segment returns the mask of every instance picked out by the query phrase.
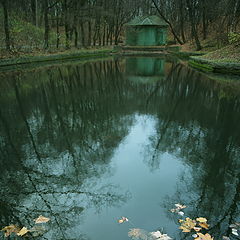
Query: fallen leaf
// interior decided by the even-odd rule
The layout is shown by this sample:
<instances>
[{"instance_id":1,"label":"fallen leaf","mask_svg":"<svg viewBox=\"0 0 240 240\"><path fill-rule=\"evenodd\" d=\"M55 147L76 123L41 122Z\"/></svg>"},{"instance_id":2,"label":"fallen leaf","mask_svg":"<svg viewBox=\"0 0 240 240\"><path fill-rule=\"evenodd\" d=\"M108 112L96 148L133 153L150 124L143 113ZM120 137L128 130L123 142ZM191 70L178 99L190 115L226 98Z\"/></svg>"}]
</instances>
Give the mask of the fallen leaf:
<instances>
[{"instance_id":1,"label":"fallen leaf","mask_svg":"<svg viewBox=\"0 0 240 240\"><path fill-rule=\"evenodd\" d=\"M202 223L206 223L207 221L207 219L202 217L200 217L196 219L198 222Z\"/></svg>"},{"instance_id":2,"label":"fallen leaf","mask_svg":"<svg viewBox=\"0 0 240 240\"><path fill-rule=\"evenodd\" d=\"M155 231L157 232L151 232L150 234L155 237L158 238L160 238L162 235L160 231Z\"/></svg>"},{"instance_id":3,"label":"fallen leaf","mask_svg":"<svg viewBox=\"0 0 240 240\"><path fill-rule=\"evenodd\" d=\"M170 240L173 239L166 234L163 234L159 231L155 231L157 232L152 232L149 234L158 240Z\"/></svg>"},{"instance_id":4,"label":"fallen leaf","mask_svg":"<svg viewBox=\"0 0 240 240\"><path fill-rule=\"evenodd\" d=\"M144 240L148 239L148 232L142 229L134 228L132 229L130 229L129 233L128 231L128 236L131 238L136 239L140 239Z\"/></svg>"},{"instance_id":5,"label":"fallen leaf","mask_svg":"<svg viewBox=\"0 0 240 240\"><path fill-rule=\"evenodd\" d=\"M197 240L212 240L215 238L212 238L210 234L206 233L205 235L201 233L197 233L198 237L194 239Z\"/></svg>"},{"instance_id":6,"label":"fallen leaf","mask_svg":"<svg viewBox=\"0 0 240 240\"><path fill-rule=\"evenodd\" d=\"M226 236L223 236L223 240L230 240L230 238Z\"/></svg>"},{"instance_id":7,"label":"fallen leaf","mask_svg":"<svg viewBox=\"0 0 240 240\"><path fill-rule=\"evenodd\" d=\"M230 224L229 227L232 228L240 229L240 223L233 223L235 224Z\"/></svg>"},{"instance_id":8,"label":"fallen leaf","mask_svg":"<svg viewBox=\"0 0 240 240\"><path fill-rule=\"evenodd\" d=\"M178 203L174 205L179 209L183 209L187 207L184 205L182 205Z\"/></svg>"},{"instance_id":9,"label":"fallen leaf","mask_svg":"<svg viewBox=\"0 0 240 240\"><path fill-rule=\"evenodd\" d=\"M181 226L178 228L182 230L182 232L190 232L196 225L196 221L189 218L185 218L187 219L181 221L182 225L181 223Z\"/></svg>"},{"instance_id":10,"label":"fallen leaf","mask_svg":"<svg viewBox=\"0 0 240 240\"><path fill-rule=\"evenodd\" d=\"M209 227L209 225L208 224L204 222L205 223L199 223L199 227L200 226L203 228L208 229Z\"/></svg>"},{"instance_id":11,"label":"fallen leaf","mask_svg":"<svg viewBox=\"0 0 240 240\"><path fill-rule=\"evenodd\" d=\"M232 228L232 234L233 234L237 236L239 236L237 229Z\"/></svg>"},{"instance_id":12,"label":"fallen leaf","mask_svg":"<svg viewBox=\"0 0 240 240\"><path fill-rule=\"evenodd\" d=\"M118 220L118 223L124 223L125 221L128 222L130 220L128 218L124 217L122 217L122 218Z\"/></svg>"},{"instance_id":13,"label":"fallen leaf","mask_svg":"<svg viewBox=\"0 0 240 240\"><path fill-rule=\"evenodd\" d=\"M24 227L16 234L19 236L24 236L25 234L29 232L29 230L25 227Z\"/></svg>"},{"instance_id":14,"label":"fallen leaf","mask_svg":"<svg viewBox=\"0 0 240 240\"><path fill-rule=\"evenodd\" d=\"M175 212L178 213L183 209L187 207L184 205L182 205L178 203L174 205L177 207L174 209L169 210L173 213Z\"/></svg>"},{"instance_id":15,"label":"fallen leaf","mask_svg":"<svg viewBox=\"0 0 240 240\"><path fill-rule=\"evenodd\" d=\"M183 216L184 214L184 212L180 211L179 210L178 215Z\"/></svg>"},{"instance_id":16,"label":"fallen leaf","mask_svg":"<svg viewBox=\"0 0 240 240\"><path fill-rule=\"evenodd\" d=\"M50 218L45 217L41 215L36 219L34 220L36 224L42 223L46 223L46 222L50 221Z\"/></svg>"},{"instance_id":17,"label":"fallen leaf","mask_svg":"<svg viewBox=\"0 0 240 240\"><path fill-rule=\"evenodd\" d=\"M4 231L5 233L4 232L5 237L9 237L12 233L18 233L20 230L20 228L15 225L10 225L5 227L0 231Z\"/></svg>"}]
</instances>

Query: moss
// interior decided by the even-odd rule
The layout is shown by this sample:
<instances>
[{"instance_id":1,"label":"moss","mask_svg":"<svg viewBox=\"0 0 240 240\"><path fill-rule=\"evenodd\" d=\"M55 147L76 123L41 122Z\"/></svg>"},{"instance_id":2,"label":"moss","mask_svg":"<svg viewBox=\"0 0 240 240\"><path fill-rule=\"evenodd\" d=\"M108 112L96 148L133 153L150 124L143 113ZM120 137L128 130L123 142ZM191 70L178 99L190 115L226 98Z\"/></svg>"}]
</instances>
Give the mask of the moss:
<instances>
[{"instance_id":1,"label":"moss","mask_svg":"<svg viewBox=\"0 0 240 240\"><path fill-rule=\"evenodd\" d=\"M189 65L195 68L205 71L210 71L216 73L235 74L240 75L240 63L232 62L211 60L200 57L192 56L194 57L190 57Z\"/></svg>"},{"instance_id":2,"label":"moss","mask_svg":"<svg viewBox=\"0 0 240 240\"><path fill-rule=\"evenodd\" d=\"M189 63L189 65L195 68L205 71L209 72L213 71L213 67L211 65L207 64L200 63L196 61L192 60L190 60Z\"/></svg>"},{"instance_id":3,"label":"moss","mask_svg":"<svg viewBox=\"0 0 240 240\"><path fill-rule=\"evenodd\" d=\"M169 54L170 52L173 56L174 55L179 58L184 60L188 60L191 56L201 56L207 53L205 52L182 52L184 51L175 52L169 51Z\"/></svg>"},{"instance_id":4,"label":"moss","mask_svg":"<svg viewBox=\"0 0 240 240\"><path fill-rule=\"evenodd\" d=\"M8 59L1 60L0 65L0 67L5 67L15 65L29 64L45 62L57 61L76 60L74 59L87 58L98 57L107 56L112 53L116 53L116 50L108 49L101 49L97 50L79 51L78 51L71 53L47 55L39 56L31 56Z\"/></svg>"}]
</instances>

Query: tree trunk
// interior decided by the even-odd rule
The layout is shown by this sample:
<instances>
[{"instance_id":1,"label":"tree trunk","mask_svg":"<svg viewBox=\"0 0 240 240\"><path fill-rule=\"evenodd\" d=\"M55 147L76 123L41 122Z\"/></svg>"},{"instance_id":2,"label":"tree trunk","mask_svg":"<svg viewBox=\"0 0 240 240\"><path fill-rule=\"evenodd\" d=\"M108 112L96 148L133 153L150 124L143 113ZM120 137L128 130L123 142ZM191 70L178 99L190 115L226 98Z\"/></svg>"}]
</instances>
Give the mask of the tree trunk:
<instances>
[{"instance_id":1,"label":"tree trunk","mask_svg":"<svg viewBox=\"0 0 240 240\"><path fill-rule=\"evenodd\" d=\"M36 8L35 1L37 0L31 0L31 16L32 20L31 18L33 24L36 25Z\"/></svg>"},{"instance_id":2,"label":"tree trunk","mask_svg":"<svg viewBox=\"0 0 240 240\"><path fill-rule=\"evenodd\" d=\"M2 6L3 6L4 18L4 24L5 36L5 40L6 48L9 52L11 50L10 41L10 35L9 26L8 13L7 4L5 0L1 0Z\"/></svg>"},{"instance_id":3,"label":"tree trunk","mask_svg":"<svg viewBox=\"0 0 240 240\"><path fill-rule=\"evenodd\" d=\"M91 46L92 38L92 33L91 26L91 22L89 19L88 24L88 46Z\"/></svg>"},{"instance_id":4,"label":"tree trunk","mask_svg":"<svg viewBox=\"0 0 240 240\"><path fill-rule=\"evenodd\" d=\"M78 46L78 33L77 28L75 25L74 32L75 38L74 45L77 49Z\"/></svg>"},{"instance_id":5,"label":"tree trunk","mask_svg":"<svg viewBox=\"0 0 240 240\"><path fill-rule=\"evenodd\" d=\"M189 18L191 26L192 34L192 36L195 40L196 48L197 50L201 50L202 49L198 35L196 27L195 14L194 5L193 7L191 2L190 4L190 0L186 0L187 5L189 14Z\"/></svg>"},{"instance_id":6,"label":"tree trunk","mask_svg":"<svg viewBox=\"0 0 240 240\"><path fill-rule=\"evenodd\" d=\"M207 37L207 26L206 11L206 0L202 0L202 5L203 3L202 10L202 18L203 32L203 39L205 40Z\"/></svg>"},{"instance_id":7,"label":"tree trunk","mask_svg":"<svg viewBox=\"0 0 240 240\"><path fill-rule=\"evenodd\" d=\"M180 27L181 37L184 44L186 41L184 30L184 23L183 8L183 2L184 1L180 0L180 7L179 5L180 9Z\"/></svg>"},{"instance_id":8,"label":"tree trunk","mask_svg":"<svg viewBox=\"0 0 240 240\"><path fill-rule=\"evenodd\" d=\"M44 47L45 49L49 48L49 26L48 11L48 0L44 0L44 24L45 28L44 37Z\"/></svg>"},{"instance_id":9,"label":"tree trunk","mask_svg":"<svg viewBox=\"0 0 240 240\"><path fill-rule=\"evenodd\" d=\"M82 46L86 47L85 46L85 37L84 33L85 35L84 30L84 25L82 21L81 20L80 26L81 30L81 34Z\"/></svg>"},{"instance_id":10,"label":"tree trunk","mask_svg":"<svg viewBox=\"0 0 240 240\"><path fill-rule=\"evenodd\" d=\"M57 37L56 48L58 49L59 48L60 38L59 23L59 16L58 9L57 10L56 9L57 13L56 19L57 17L56 21L56 25Z\"/></svg>"},{"instance_id":11,"label":"tree trunk","mask_svg":"<svg viewBox=\"0 0 240 240\"><path fill-rule=\"evenodd\" d=\"M103 31L102 40L102 45L105 46L105 37L106 25L104 21Z\"/></svg>"},{"instance_id":12,"label":"tree trunk","mask_svg":"<svg viewBox=\"0 0 240 240\"><path fill-rule=\"evenodd\" d=\"M68 50L70 48L69 44L70 40L70 36L69 34L70 28L69 30L68 16L67 1L68 0L64 0L63 6L64 14L64 19L65 35L65 46Z\"/></svg>"}]
</instances>

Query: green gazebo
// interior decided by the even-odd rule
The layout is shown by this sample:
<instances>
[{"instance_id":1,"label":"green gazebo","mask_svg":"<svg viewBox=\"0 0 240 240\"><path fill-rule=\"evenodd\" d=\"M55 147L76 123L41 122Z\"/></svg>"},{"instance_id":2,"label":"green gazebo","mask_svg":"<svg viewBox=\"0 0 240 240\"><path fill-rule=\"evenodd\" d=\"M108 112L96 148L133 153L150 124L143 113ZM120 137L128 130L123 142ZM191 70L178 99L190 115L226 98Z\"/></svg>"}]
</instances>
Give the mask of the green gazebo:
<instances>
[{"instance_id":1,"label":"green gazebo","mask_svg":"<svg viewBox=\"0 0 240 240\"><path fill-rule=\"evenodd\" d=\"M131 46L159 46L164 45L166 44L167 36L168 25L164 20L159 17L155 15L151 16L143 17L138 17L126 24L126 45Z\"/></svg>"}]
</instances>

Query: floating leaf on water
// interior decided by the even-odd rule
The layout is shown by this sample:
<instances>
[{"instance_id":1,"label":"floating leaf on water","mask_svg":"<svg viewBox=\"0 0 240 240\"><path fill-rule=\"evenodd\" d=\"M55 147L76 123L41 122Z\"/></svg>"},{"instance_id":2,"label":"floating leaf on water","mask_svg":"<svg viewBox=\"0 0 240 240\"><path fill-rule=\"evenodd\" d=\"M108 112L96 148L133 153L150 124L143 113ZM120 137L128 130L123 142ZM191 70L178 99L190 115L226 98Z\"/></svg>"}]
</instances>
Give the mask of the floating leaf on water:
<instances>
[{"instance_id":1,"label":"floating leaf on water","mask_svg":"<svg viewBox=\"0 0 240 240\"><path fill-rule=\"evenodd\" d=\"M212 238L210 234L206 233L205 235L201 233L197 233L198 237L194 239L197 240L213 240L214 239L213 236Z\"/></svg>"},{"instance_id":2,"label":"floating leaf on water","mask_svg":"<svg viewBox=\"0 0 240 240\"><path fill-rule=\"evenodd\" d=\"M230 238L226 236L222 236L224 237L221 239L226 240L230 240Z\"/></svg>"},{"instance_id":3,"label":"floating leaf on water","mask_svg":"<svg viewBox=\"0 0 240 240\"><path fill-rule=\"evenodd\" d=\"M148 236L148 232L142 229L134 228L132 229L130 229L129 233L128 231L128 235L130 238L137 239L147 240L149 239Z\"/></svg>"},{"instance_id":4,"label":"floating leaf on water","mask_svg":"<svg viewBox=\"0 0 240 240\"><path fill-rule=\"evenodd\" d=\"M157 232L151 232L150 234L155 237L158 238L160 238L162 235L160 231L155 231Z\"/></svg>"},{"instance_id":5,"label":"floating leaf on water","mask_svg":"<svg viewBox=\"0 0 240 240\"><path fill-rule=\"evenodd\" d=\"M202 223L206 223L207 221L207 219L202 217L200 217L196 219L198 222Z\"/></svg>"},{"instance_id":6,"label":"floating leaf on water","mask_svg":"<svg viewBox=\"0 0 240 240\"><path fill-rule=\"evenodd\" d=\"M178 215L183 216L184 214L184 212L180 211L179 210Z\"/></svg>"},{"instance_id":7,"label":"floating leaf on water","mask_svg":"<svg viewBox=\"0 0 240 240\"><path fill-rule=\"evenodd\" d=\"M174 212L178 213L183 209L187 207L184 205L182 205L178 203L174 205L177 207L174 209L169 210L174 213Z\"/></svg>"},{"instance_id":8,"label":"floating leaf on water","mask_svg":"<svg viewBox=\"0 0 240 240\"><path fill-rule=\"evenodd\" d=\"M152 232L149 234L155 238L155 239L160 240L169 240L173 239L166 234L163 234L159 231L155 231L157 232Z\"/></svg>"},{"instance_id":9,"label":"floating leaf on water","mask_svg":"<svg viewBox=\"0 0 240 240\"><path fill-rule=\"evenodd\" d=\"M232 234L236 235L234 236L239 236L237 229L232 228Z\"/></svg>"},{"instance_id":10,"label":"floating leaf on water","mask_svg":"<svg viewBox=\"0 0 240 240\"><path fill-rule=\"evenodd\" d=\"M17 234L20 230L20 228L15 225L10 225L5 227L0 231L4 231L5 233L4 232L5 237L9 237L12 233L16 233Z\"/></svg>"},{"instance_id":11,"label":"floating leaf on water","mask_svg":"<svg viewBox=\"0 0 240 240\"><path fill-rule=\"evenodd\" d=\"M209 227L209 225L208 224L204 222L205 223L199 223L199 227L200 226L203 228L208 229Z\"/></svg>"},{"instance_id":12,"label":"floating leaf on water","mask_svg":"<svg viewBox=\"0 0 240 240\"><path fill-rule=\"evenodd\" d=\"M182 205L178 203L174 205L179 209L183 209L187 207L184 205Z\"/></svg>"},{"instance_id":13,"label":"floating leaf on water","mask_svg":"<svg viewBox=\"0 0 240 240\"><path fill-rule=\"evenodd\" d=\"M24 236L25 234L29 232L29 230L25 227L24 227L16 234L19 236Z\"/></svg>"},{"instance_id":14,"label":"floating leaf on water","mask_svg":"<svg viewBox=\"0 0 240 240\"><path fill-rule=\"evenodd\" d=\"M128 218L124 217L122 217L122 218L118 220L118 223L124 223L125 221L128 222L130 220Z\"/></svg>"},{"instance_id":15,"label":"floating leaf on water","mask_svg":"<svg viewBox=\"0 0 240 240\"><path fill-rule=\"evenodd\" d=\"M230 224L229 227L232 228L240 229L240 223L233 223L235 224Z\"/></svg>"},{"instance_id":16,"label":"floating leaf on water","mask_svg":"<svg viewBox=\"0 0 240 240\"><path fill-rule=\"evenodd\" d=\"M178 228L182 230L182 232L190 232L196 225L196 221L189 218L184 219L186 220L178 221L181 222L181 226Z\"/></svg>"},{"instance_id":17,"label":"floating leaf on water","mask_svg":"<svg viewBox=\"0 0 240 240\"><path fill-rule=\"evenodd\" d=\"M34 220L36 224L42 223L46 223L46 222L50 221L50 218L45 217L41 215L36 219Z\"/></svg>"}]
</instances>

